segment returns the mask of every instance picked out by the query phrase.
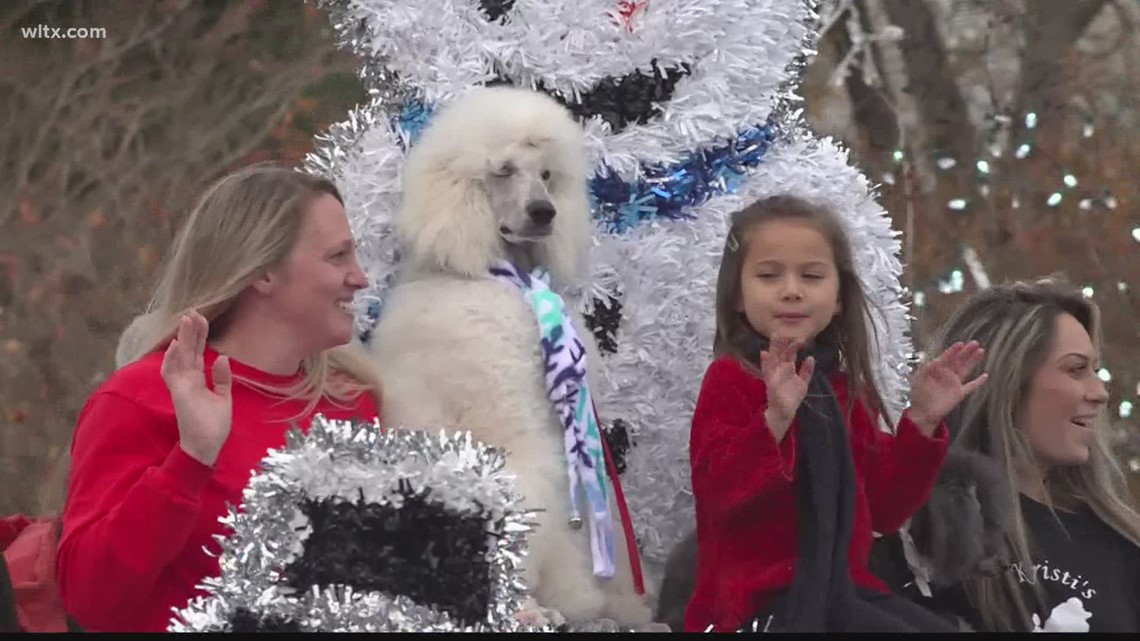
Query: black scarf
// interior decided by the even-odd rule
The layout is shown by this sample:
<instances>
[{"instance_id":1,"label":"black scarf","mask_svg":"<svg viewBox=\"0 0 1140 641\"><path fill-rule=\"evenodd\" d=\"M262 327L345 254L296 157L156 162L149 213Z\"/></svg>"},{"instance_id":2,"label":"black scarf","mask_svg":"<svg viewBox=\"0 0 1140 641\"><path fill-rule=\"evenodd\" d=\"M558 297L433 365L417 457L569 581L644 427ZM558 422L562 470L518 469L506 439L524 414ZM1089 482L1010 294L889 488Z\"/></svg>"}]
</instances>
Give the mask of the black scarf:
<instances>
[{"instance_id":1,"label":"black scarf","mask_svg":"<svg viewBox=\"0 0 1140 641\"><path fill-rule=\"evenodd\" d=\"M799 548L794 579L787 592L768 606L755 622L758 630L789 632L825 632L842 630L843 623L857 598L849 570L849 553L854 521L856 480L849 433L845 418L828 378L839 366L838 347L822 334L813 348L798 354L797 369L807 355L815 357L816 365L806 398L796 413L797 431L796 474ZM760 349L767 349L767 341L763 341Z\"/></svg>"}]
</instances>

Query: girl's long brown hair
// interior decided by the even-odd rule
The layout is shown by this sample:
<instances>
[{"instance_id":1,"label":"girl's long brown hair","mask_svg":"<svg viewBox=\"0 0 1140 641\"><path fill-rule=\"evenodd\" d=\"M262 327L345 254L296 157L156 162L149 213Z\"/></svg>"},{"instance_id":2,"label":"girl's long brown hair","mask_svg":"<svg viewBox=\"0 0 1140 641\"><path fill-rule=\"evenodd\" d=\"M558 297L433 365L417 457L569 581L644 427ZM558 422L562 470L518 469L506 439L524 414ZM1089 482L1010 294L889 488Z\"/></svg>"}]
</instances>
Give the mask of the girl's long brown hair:
<instances>
[{"instance_id":1,"label":"girl's long brown hair","mask_svg":"<svg viewBox=\"0 0 1140 641\"><path fill-rule=\"evenodd\" d=\"M716 296L716 318L717 326L713 349L716 357L731 355L747 368L758 373L758 356L752 347L761 338L736 306L741 295L743 264L753 232L766 223L781 220L796 220L811 223L831 245L839 277L840 312L816 340L831 340L838 348L841 361L851 383L851 399L860 398L872 412L889 421L873 375L873 349L878 344L873 325L869 321L870 308L861 282L856 272L852 251L846 234L837 216L828 209L789 195L779 195L760 200L733 214L730 230L726 239L718 276Z\"/></svg>"}]
</instances>

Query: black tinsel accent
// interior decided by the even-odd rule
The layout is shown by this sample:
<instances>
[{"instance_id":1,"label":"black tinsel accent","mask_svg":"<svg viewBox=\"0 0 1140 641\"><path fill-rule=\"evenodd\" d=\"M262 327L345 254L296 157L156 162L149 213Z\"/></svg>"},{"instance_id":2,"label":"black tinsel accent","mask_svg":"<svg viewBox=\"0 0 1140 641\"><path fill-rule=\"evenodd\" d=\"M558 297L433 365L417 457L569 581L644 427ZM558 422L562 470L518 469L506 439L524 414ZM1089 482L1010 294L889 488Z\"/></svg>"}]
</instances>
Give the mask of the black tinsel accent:
<instances>
[{"instance_id":1,"label":"black tinsel accent","mask_svg":"<svg viewBox=\"0 0 1140 641\"><path fill-rule=\"evenodd\" d=\"M629 435L628 425L623 419L617 419L608 425L603 425L603 435L613 460L614 465L619 475L623 474L627 469L626 457L632 445Z\"/></svg>"},{"instance_id":2,"label":"black tinsel accent","mask_svg":"<svg viewBox=\"0 0 1140 641\"><path fill-rule=\"evenodd\" d=\"M601 80L589 91L582 94L577 101L570 101L559 95L551 94L581 119L599 116L608 123L614 133L621 131L630 123L644 124L661 113L655 104L669 101L678 82L690 73L690 65L684 64L677 67L659 68L657 61L652 60L650 74L637 70L618 78L608 77ZM540 84L537 89L546 91Z\"/></svg>"},{"instance_id":3,"label":"black tinsel accent","mask_svg":"<svg viewBox=\"0 0 1140 641\"><path fill-rule=\"evenodd\" d=\"M687 63L662 69L654 59L648 73L640 70L618 77L607 77L602 79L590 90L581 94L577 100L545 87L540 81L534 89L547 93L569 109L580 120L586 120L598 115L609 124L613 133L619 132L631 123L644 124L661 114L655 103L667 103L672 97L676 84L691 73L691 67ZM501 76L495 80L488 82L489 86L515 83Z\"/></svg>"},{"instance_id":4,"label":"black tinsel accent","mask_svg":"<svg viewBox=\"0 0 1140 641\"><path fill-rule=\"evenodd\" d=\"M230 630L234 633L297 633L302 632L299 624L295 621L274 616L259 617L249 610L244 608L239 608L232 615L229 621Z\"/></svg>"},{"instance_id":5,"label":"black tinsel accent","mask_svg":"<svg viewBox=\"0 0 1140 641\"><path fill-rule=\"evenodd\" d=\"M601 352L613 354L617 352L617 334L621 319L622 306L619 299L612 297L608 297L605 301L595 298L592 312L584 317L587 326L593 335Z\"/></svg>"},{"instance_id":6,"label":"black tinsel accent","mask_svg":"<svg viewBox=\"0 0 1140 641\"><path fill-rule=\"evenodd\" d=\"M479 0L480 7L488 22L497 22L504 18L509 11L513 8L514 0Z\"/></svg>"},{"instance_id":7,"label":"black tinsel accent","mask_svg":"<svg viewBox=\"0 0 1140 641\"><path fill-rule=\"evenodd\" d=\"M402 481L400 491L404 498L402 507L364 502L363 493L355 503L339 497L305 501L301 507L312 528L301 557L285 568L284 575L289 585L305 592L313 586L348 585L359 591L375 591L403 595L422 605L439 609L470 625L485 619L491 600L490 573L487 524L484 515L459 514L427 499L430 490L418 492Z\"/></svg>"}]
</instances>

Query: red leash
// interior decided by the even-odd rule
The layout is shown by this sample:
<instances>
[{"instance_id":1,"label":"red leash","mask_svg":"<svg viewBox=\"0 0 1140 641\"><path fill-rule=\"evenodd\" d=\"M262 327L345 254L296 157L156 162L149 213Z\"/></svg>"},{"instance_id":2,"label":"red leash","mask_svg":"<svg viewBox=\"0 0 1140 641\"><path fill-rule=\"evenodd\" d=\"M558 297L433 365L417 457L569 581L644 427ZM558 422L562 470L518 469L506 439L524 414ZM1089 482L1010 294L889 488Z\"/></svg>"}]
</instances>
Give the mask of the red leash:
<instances>
[{"instance_id":1,"label":"red leash","mask_svg":"<svg viewBox=\"0 0 1140 641\"><path fill-rule=\"evenodd\" d=\"M625 500L618 473L606 441L605 435L601 433L601 442L606 463L607 471L614 489L615 497L622 522L635 590L638 595L645 595L644 584L639 552L634 534L632 523ZM595 404L594 409L595 417L599 416Z\"/></svg>"}]
</instances>

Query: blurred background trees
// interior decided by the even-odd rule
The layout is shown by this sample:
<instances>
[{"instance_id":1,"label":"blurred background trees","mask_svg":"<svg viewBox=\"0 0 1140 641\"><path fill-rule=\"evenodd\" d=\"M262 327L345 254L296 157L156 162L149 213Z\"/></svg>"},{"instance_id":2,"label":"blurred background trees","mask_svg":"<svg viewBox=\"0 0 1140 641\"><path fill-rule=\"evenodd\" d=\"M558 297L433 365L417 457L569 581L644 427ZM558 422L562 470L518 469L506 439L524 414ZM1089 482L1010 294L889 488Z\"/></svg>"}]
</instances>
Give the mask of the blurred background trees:
<instances>
[{"instance_id":1,"label":"blurred background trees","mask_svg":"<svg viewBox=\"0 0 1140 641\"><path fill-rule=\"evenodd\" d=\"M824 3L825 31L806 86L807 109L816 129L845 141L868 176L881 185L882 200L904 238L905 283L913 290L914 337L919 350L931 333L968 294L991 283L1063 272L1102 308L1104 335L1102 380L1110 387L1114 442L1138 489L1140 445L1137 432L1140 386L1140 219L1137 180L1140 74L1133 61L1140 59L1140 2L1125 0L830 0Z\"/></svg>"},{"instance_id":2,"label":"blurred background trees","mask_svg":"<svg viewBox=\"0 0 1140 641\"><path fill-rule=\"evenodd\" d=\"M353 56L338 50L326 15L303 0L11 0L0 5L0 306L0 513L57 510L71 432L85 398L111 370L117 333L144 307L163 253L197 190L236 165L267 159L298 164L318 134L364 99ZM1140 221L1137 211L1137 106L1140 98L1139 42L1140 2L1128 0L825 0L825 31L803 87L809 118L817 130L845 141L866 173L881 186L882 201L904 234L905 282L914 292L915 338L918 346L970 291L999 281L1064 271L1103 307L1105 314L1105 368L1121 460L1137 471L1136 405L1140 378L1140 325L1135 287L1140 287ZM33 39L20 37L20 27L105 27L106 39Z\"/></svg>"},{"instance_id":3,"label":"blurred background trees","mask_svg":"<svg viewBox=\"0 0 1140 641\"><path fill-rule=\"evenodd\" d=\"M272 158L296 165L312 145L312 138L363 98L354 58L336 49L327 16L302 0L255 1L15 0L0 5L0 220L0 512L54 510L72 428L86 396L111 371L118 332L145 306L159 261L191 199L203 184L239 164ZM106 28L106 39L34 39L21 37L20 27L58 26Z\"/></svg>"}]
</instances>

